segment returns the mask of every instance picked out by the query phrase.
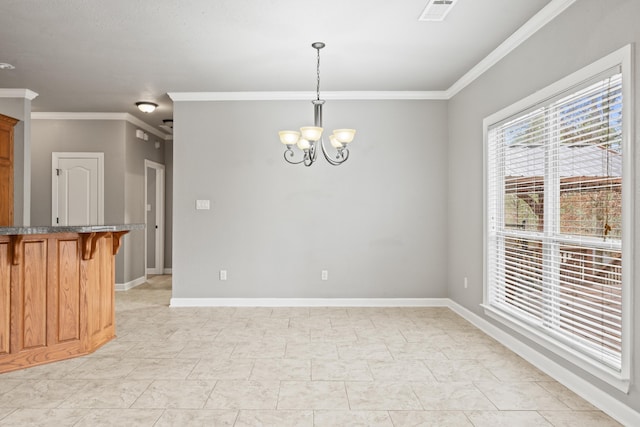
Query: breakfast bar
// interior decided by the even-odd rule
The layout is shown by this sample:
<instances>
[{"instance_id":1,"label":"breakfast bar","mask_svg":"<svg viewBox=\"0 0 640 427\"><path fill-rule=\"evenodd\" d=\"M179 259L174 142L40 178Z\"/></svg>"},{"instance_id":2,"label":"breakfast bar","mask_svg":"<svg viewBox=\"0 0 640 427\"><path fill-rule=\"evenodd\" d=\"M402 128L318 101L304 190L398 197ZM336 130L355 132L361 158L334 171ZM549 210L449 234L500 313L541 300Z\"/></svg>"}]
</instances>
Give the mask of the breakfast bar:
<instances>
[{"instance_id":1,"label":"breakfast bar","mask_svg":"<svg viewBox=\"0 0 640 427\"><path fill-rule=\"evenodd\" d=\"M123 225L44 227L0 227L0 373L6 372L91 353L115 336L115 256L119 249L124 235L130 231L144 228L143 224Z\"/></svg>"}]
</instances>

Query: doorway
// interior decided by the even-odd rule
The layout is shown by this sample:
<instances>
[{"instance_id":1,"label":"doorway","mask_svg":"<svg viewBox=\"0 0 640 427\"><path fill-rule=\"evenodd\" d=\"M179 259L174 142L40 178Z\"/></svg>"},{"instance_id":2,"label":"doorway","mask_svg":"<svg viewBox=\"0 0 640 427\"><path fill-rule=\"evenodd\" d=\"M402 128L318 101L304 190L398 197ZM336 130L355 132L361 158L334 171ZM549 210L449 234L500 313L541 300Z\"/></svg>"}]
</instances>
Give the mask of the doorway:
<instances>
[{"instance_id":1,"label":"doorway","mask_svg":"<svg viewBox=\"0 0 640 427\"><path fill-rule=\"evenodd\" d=\"M164 270L164 218L165 204L164 200L165 186L165 166L149 160L145 160L145 208L146 212L145 219L146 227L145 248L146 270L147 274L163 274Z\"/></svg>"},{"instance_id":2,"label":"doorway","mask_svg":"<svg viewBox=\"0 0 640 427\"><path fill-rule=\"evenodd\" d=\"M102 225L104 221L104 153L95 152L87 153L63 152L52 152L52 225L68 226Z\"/></svg>"}]
</instances>

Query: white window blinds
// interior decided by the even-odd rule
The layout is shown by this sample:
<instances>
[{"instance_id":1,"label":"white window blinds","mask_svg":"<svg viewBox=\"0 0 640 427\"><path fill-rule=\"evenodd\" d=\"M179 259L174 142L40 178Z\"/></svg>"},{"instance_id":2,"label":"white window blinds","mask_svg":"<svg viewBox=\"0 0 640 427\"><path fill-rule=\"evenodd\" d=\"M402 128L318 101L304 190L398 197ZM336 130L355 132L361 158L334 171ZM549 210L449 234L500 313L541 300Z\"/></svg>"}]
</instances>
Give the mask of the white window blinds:
<instances>
[{"instance_id":1,"label":"white window blinds","mask_svg":"<svg viewBox=\"0 0 640 427\"><path fill-rule=\"evenodd\" d=\"M618 66L487 128L487 213L487 291L485 304L507 316L524 323L547 337L618 373L622 368L622 288L622 227L623 103L621 70Z\"/></svg>"}]
</instances>

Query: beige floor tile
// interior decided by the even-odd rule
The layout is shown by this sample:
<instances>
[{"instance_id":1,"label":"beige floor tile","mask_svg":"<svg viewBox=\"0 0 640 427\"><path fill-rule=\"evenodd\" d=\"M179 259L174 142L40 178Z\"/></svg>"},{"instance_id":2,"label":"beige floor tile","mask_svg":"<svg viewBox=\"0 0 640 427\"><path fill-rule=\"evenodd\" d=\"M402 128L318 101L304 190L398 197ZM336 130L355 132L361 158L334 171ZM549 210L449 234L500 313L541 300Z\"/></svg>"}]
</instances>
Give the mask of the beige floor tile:
<instances>
[{"instance_id":1,"label":"beige floor tile","mask_svg":"<svg viewBox=\"0 0 640 427\"><path fill-rule=\"evenodd\" d=\"M277 405L280 383L279 381L236 381L220 380L216 384L205 405L206 409L246 409L250 410L267 409L275 410Z\"/></svg>"},{"instance_id":2,"label":"beige floor tile","mask_svg":"<svg viewBox=\"0 0 640 427\"><path fill-rule=\"evenodd\" d=\"M426 427L430 426L437 427L457 427L474 426L468 419L462 411L389 411L395 427L412 427L417 426ZM516 427L516 425L511 426Z\"/></svg>"},{"instance_id":3,"label":"beige floor tile","mask_svg":"<svg viewBox=\"0 0 640 427\"><path fill-rule=\"evenodd\" d=\"M17 408L0 408L0 420L7 416L13 412L17 410Z\"/></svg>"},{"instance_id":4,"label":"beige floor tile","mask_svg":"<svg viewBox=\"0 0 640 427\"><path fill-rule=\"evenodd\" d=\"M71 395L82 389L85 386L85 382L80 380L25 380L19 385L13 388L0 396L0 407L23 408L53 408L57 407Z\"/></svg>"},{"instance_id":5,"label":"beige floor tile","mask_svg":"<svg viewBox=\"0 0 640 427\"><path fill-rule=\"evenodd\" d=\"M232 427L236 420L239 411L231 410L212 410L166 409L162 415L154 426L157 427Z\"/></svg>"},{"instance_id":6,"label":"beige floor tile","mask_svg":"<svg viewBox=\"0 0 640 427\"><path fill-rule=\"evenodd\" d=\"M341 360L319 359L312 360L311 378L315 381L319 380L334 381L373 381L373 377L366 360Z\"/></svg>"},{"instance_id":7,"label":"beige floor tile","mask_svg":"<svg viewBox=\"0 0 640 427\"><path fill-rule=\"evenodd\" d=\"M155 380L149 386L137 399L132 406L134 408L169 408L192 409L203 408L206 401L217 381L195 380Z\"/></svg>"},{"instance_id":8,"label":"beige floor tile","mask_svg":"<svg viewBox=\"0 0 640 427\"><path fill-rule=\"evenodd\" d=\"M171 293L170 276L152 276L147 283L129 291L116 293L117 338L90 355L0 375L0 425L37 425L97 425L101 423L134 426L244 426L269 425L283 427L290 425L312 426L315 419L317 425L389 425L468 425L472 421L478 425L565 425L582 427L618 425L615 421L490 338L448 308L388 307L169 308ZM175 409L171 406L199 406L195 409ZM209 405L235 408L213 410ZM248 409L264 405L265 409Z\"/></svg>"},{"instance_id":9,"label":"beige floor tile","mask_svg":"<svg viewBox=\"0 0 640 427\"><path fill-rule=\"evenodd\" d=\"M400 381L411 382L415 381L422 382L436 382L435 377L422 361L417 360L384 361L378 360L368 360L369 367L376 381Z\"/></svg>"},{"instance_id":10,"label":"beige floor tile","mask_svg":"<svg viewBox=\"0 0 640 427\"><path fill-rule=\"evenodd\" d=\"M412 388L422 404L425 410L495 410L496 408L472 382L452 382L450 383L413 383Z\"/></svg>"},{"instance_id":11,"label":"beige floor tile","mask_svg":"<svg viewBox=\"0 0 640 427\"><path fill-rule=\"evenodd\" d=\"M474 360L425 360L424 362L431 371L438 381L443 382L485 381L496 381L497 379L494 375L479 362Z\"/></svg>"},{"instance_id":12,"label":"beige floor tile","mask_svg":"<svg viewBox=\"0 0 640 427\"><path fill-rule=\"evenodd\" d=\"M279 410L275 411L255 410L241 410L233 427L254 427L258 426L263 427L313 427L313 411L307 411Z\"/></svg>"},{"instance_id":13,"label":"beige floor tile","mask_svg":"<svg viewBox=\"0 0 640 427\"><path fill-rule=\"evenodd\" d=\"M558 382L552 381L550 382L539 382L538 385L539 385L563 403L573 410L588 411L598 411L595 407L579 396Z\"/></svg>"},{"instance_id":14,"label":"beige floor tile","mask_svg":"<svg viewBox=\"0 0 640 427\"><path fill-rule=\"evenodd\" d=\"M233 327L222 329L216 338L214 342L222 342L243 343L262 340L262 339L266 331L262 330L245 328Z\"/></svg>"},{"instance_id":15,"label":"beige floor tile","mask_svg":"<svg viewBox=\"0 0 640 427\"><path fill-rule=\"evenodd\" d=\"M312 342L306 343L299 343L287 343L285 355L286 358L307 359L338 359L337 345L333 343Z\"/></svg>"},{"instance_id":16,"label":"beige floor tile","mask_svg":"<svg viewBox=\"0 0 640 427\"><path fill-rule=\"evenodd\" d=\"M310 331L306 329L284 328L282 329L266 329L263 338L266 341L289 343L306 343L310 342Z\"/></svg>"},{"instance_id":17,"label":"beige floor tile","mask_svg":"<svg viewBox=\"0 0 640 427\"><path fill-rule=\"evenodd\" d=\"M87 380L100 379L111 379L124 378L129 375L138 364L138 359L129 359L121 357L101 357L99 358L84 358L85 362L74 369L69 371L66 377L70 379L83 379Z\"/></svg>"},{"instance_id":18,"label":"beige floor tile","mask_svg":"<svg viewBox=\"0 0 640 427\"><path fill-rule=\"evenodd\" d=\"M469 411L465 413L475 427L512 427L516 426L521 427L551 427L552 425L536 411Z\"/></svg>"},{"instance_id":19,"label":"beige floor tile","mask_svg":"<svg viewBox=\"0 0 640 427\"><path fill-rule=\"evenodd\" d=\"M247 324L247 328L252 329L265 330L287 329L289 326L289 318L281 317L257 317L248 319Z\"/></svg>"},{"instance_id":20,"label":"beige floor tile","mask_svg":"<svg viewBox=\"0 0 640 427\"><path fill-rule=\"evenodd\" d=\"M387 347L395 360L448 360L445 354L439 350L439 347L435 347L428 343L388 343Z\"/></svg>"},{"instance_id":21,"label":"beige floor tile","mask_svg":"<svg viewBox=\"0 0 640 427\"><path fill-rule=\"evenodd\" d=\"M87 415L73 427L109 427L113 426L150 427L155 426L155 424L163 413L163 409L94 409L89 411Z\"/></svg>"},{"instance_id":22,"label":"beige floor tile","mask_svg":"<svg viewBox=\"0 0 640 427\"><path fill-rule=\"evenodd\" d=\"M345 383L338 381L282 381L280 387L277 409L281 410L298 409L302 410L319 409L335 409L344 410L349 409L349 405L345 389Z\"/></svg>"},{"instance_id":23,"label":"beige floor tile","mask_svg":"<svg viewBox=\"0 0 640 427\"><path fill-rule=\"evenodd\" d=\"M273 318L286 318L288 319L294 317L305 318L309 317L309 307L276 307L272 309L271 316Z\"/></svg>"},{"instance_id":24,"label":"beige floor tile","mask_svg":"<svg viewBox=\"0 0 640 427\"><path fill-rule=\"evenodd\" d=\"M38 409L30 408L28 409L18 409L12 412L4 418L0 418L0 426L9 426L13 427L22 426L39 426L43 427L48 426L54 427L73 426L81 420L86 414L84 410L80 409Z\"/></svg>"},{"instance_id":25,"label":"beige floor tile","mask_svg":"<svg viewBox=\"0 0 640 427\"><path fill-rule=\"evenodd\" d=\"M126 378L129 379L169 379L173 380L186 379L193 369L199 360L197 359L140 359L137 366L133 370Z\"/></svg>"},{"instance_id":26,"label":"beige floor tile","mask_svg":"<svg viewBox=\"0 0 640 427\"><path fill-rule=\"evenodd\" d=\"M348 310L352 308L340 307L309 307L309 313L310 317L316 317L333 318L342 317L349 318Z\"/></svg>"},{"instance_id":27,"label":"beige floor tile","mask_svg":"<svg viewBox=\"0 0 640 427\"><path fill-rule=\"evenodd\" d=\"M129 408L135 401L149 386L152 381L144 380L93 380L87 382L83 388L68 397L59 407L64 408Z\"/></svg>"},{"instance_id":28,"label":"beige floor tile","mask_svg":"<svg viewBox=\"0 0 640 427\"><path fill-rule=\"evenodd\" d=\"M235 343L225 343L205 341L188 341L180 352L176 356L176 358L193 359L197 359L201 358L206 359L229 359L236 345Z\"/></svg>"},{"instance_id":29,"label":"beige floor tile","mask_svg":"<svg viewBox=\"0 0 640 427\"><path fill-rule=\"evenodd\" d=\"M568 407L546 390L534 382L522 382L518 383L514 382L505 383L501 382L478 382L474 383L493 404L500 410L566 410Z\"/></svg>"},{"instance_id":30,"label":"beige floor tile","mask_svg":"<svg viewBox=\"0 0 640 427\"><path fill-rule=\"evenodd\" d=\"M438 327L420 328L413 326L413 328L400 328L400 330L407 342L420 343L426 343L430 344L437 343L441 346L448 344L450 345L456 343L445 331Z\"/></svg>"},{"instance_id":31,"label":"beige floor tile","mask_svg":"<svg viewBox=\"0 0 640 427\"><path fill-rule=\"evenodd\" d=\"M293 329L310 331L308 330L312 329L318 329L331 328L331 320L327 317L314 316L314 317L306 316L308 317L291 317L289 320L289 328Z\"/></svg>"},{"instance_id":32,"label":"beige floor tile","mask_svg":"<svg viewBox=\"0 0 640 427\"><path fill-rule=\"evenodd\" d=\"M114 357L118 358L127 352L137 344L133 341L123 341L116 338L116 339L109 342L104 345L88 356L89 357ZM76 360L74 359L70 359L69 361Z\"/></svg>"},{"instance_id":33,"label":"beige floor tile","mask_svg":"<svg viewBox=\"0 0 640 427\"><path fill-rule=\"evenodd\" d=\"M338 344L341 343L352 343L357 341L357 336L353 328L331 328L313 329L310 330L310 336L311 342L325 342Z\"/></svg>"},{"instance_id":34,"label":"beige floor tile","mask_svg":"<svg viewBox=\"0 0 640 427\"><path fill-rule=\"evenodd\" d=\"M174 341L165 340L161 341L149 341L138 343L131 348L128 352L123 355L123 357L136 358L174 358L182 351L185 346L185 343L180 341Z\"/></svg>"},{"instance_id":35,"label":"beige floor tile","mask_svg":"<svg viewBox=\"0 0 640 427\"><path fill-rule=\"evenodd\" d=\"M355 331L358 338L358 342L367 343L375 343L396 344L403 344L407 342L404 336L399 329L393 328L388 328L355 328Z\"/></svg>"},{"instance_id":36,"label":"beige floor tile","mask_svg":"<svg viewBox=\"0 0 640 427\"><path fill-rule=\"evenodd\" d=\"M253 318L270 317L273 310L273 308L269 307L237 307L233 315L234 318L244 318L249 319Z\"/></svg>"},{"instance_id":37,"label":"beige floor tile","mask_svg":"<svg viewBox=\"0 0 640 427\"><path fill-rule=\"evenodd\" d=\"M0 383L0 395L3 391L3 383L6 382L10 385L12 380L24 380L28 379L39 380L51 379L51 380L67 378L67 374L87 361L90 357L84 356L81 357L44 364L25 369L21 369L1 374L0 377L2 380Z\"/></svg>"},{"instance_id":38,"label":"beige floor tile","mask_svg":"<svg viewBox=\"0 0 640 427\"><path fill-rule=\"evenodd\" d=\"M350 409L355 410L422 410L423 408L411 387L408 383L398 382L388 382L377 381L373 382L347 382L346 385L349 401Z\"/></svg>"},{"instance_id":39,"label":"beige floor tile","mask_svg":"<svg viewBox=\"0 0 640 427\"><path fill-rule=\"evenodd\" d=\"M250 378L252 380L311 380L311 360L307 359L256 359Z\"/></svg>"},{"instance_id":40,"label":"beige floor tile","mask_svg":"<svg viewBox=\"0 0 640 427\"><path fill-rule=\"evenodd\" d=\"M237 343L230 357L233 358L250 359L273 358L283 358L285 354L286 343L282 342L264 341L256 341L252 342Z\"/></svg>"},{"instance_id":41,"label":"beige floor tile","mask_svg":"<svg viewBox=\"0 0 640 427\"><path fill-rule=\"evenodd\" d=\"M622 425L600 411L537 411L555 427L620 427Z\"/></svg>"},{"instance_id":42,"label":"beige floor tile","mask_svg":"<svg viewBox=\"0 0 640 427\"><path fill-rule=\"evenodd\" d=\"M14 372L6 374L0 374L2 375L0 383L0 396L5 393L9 392L13 389L22 384L23 384L24 380L22 379L16 379L9 376L8 375ZM29 369L26 369L15 372L22 372L29 371Z\"/></svg>"},{"instance_id":43,"label":"beige floor tile","mask_svg":"<svg viewBox=\"0 0 640 427\"><path fill-rule=\"evenodd\" d=\"M346 344L338 344L337 346L338 354L340 359L363 360L393 360L393 358L387 347L384 343L350 343Z\"/></svg>"},{"instance_id":44,"label":"beige floor tile","mask_svg":"<svg viewBox=\"0 0 640 427\"><path fill-rule=\"evenodd\" d=\"M254 364L254 361L250 359L201 359L192 370L191 374L189 374L188 379L248 379Z\"/></svg>"},{"instance_id":45,"label":"beige floor tile","mask_svg":"<svg viewBox=\"0 0 640 427\"><path fill-rule=\"evenodd\" d=\"M355 319L350 317L336 317L330 318L331 328L375 328L373 322L368 318L359 318Z\"/></svg>"},{"instance_id":46,"label":"beige floor tile","mask_svg":"<svg viewBox=\"0 0 640 427\"><path fill-rule=\"evenodd\" d=\"M330 411L318 410L314 412L314 427L334 427L338 426L361 427L395 427L387 411Z\"/></svg>"},{"instance_id":47,"label":"beige floor tile","mask_svg":"<svg viewBox=\"0 0 640 427\"><path fill-rule=\"evenodd\" d=\"M499 358L481 360L480 363L492 373L497 378L502 382L535 381L553 381L550 377L539 370L529 363L521 359L512 359L503 357Z\"/></svg>"},{"instance_id":48,"label":"beige floor tile","mask_svg":"<svg viewBox=\"0 0 640 427\"><path fill-rule=\"evenodd\" d=\"M173 342L175 341L179 342L183 342L196 341L200 342L215 341L216 337L218 336L222 329L211 328L209 327L200 326L200 327L192 329L179 329L174 332L168 339L168 341Z\"/></svg>"}]
</instances>

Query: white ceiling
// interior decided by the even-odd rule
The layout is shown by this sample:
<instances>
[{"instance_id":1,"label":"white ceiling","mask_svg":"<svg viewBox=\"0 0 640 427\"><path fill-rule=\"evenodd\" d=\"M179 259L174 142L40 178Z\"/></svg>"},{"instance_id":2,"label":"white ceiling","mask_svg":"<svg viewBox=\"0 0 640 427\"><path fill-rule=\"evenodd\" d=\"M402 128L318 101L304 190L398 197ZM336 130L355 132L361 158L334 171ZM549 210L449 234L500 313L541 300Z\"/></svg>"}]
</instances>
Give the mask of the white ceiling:
<instances>
[{"instance_id":1,"label":"white ceiling","mask_svg":"<svg viewBox=\"0 0 640 427\"><path fill-rule=\"evenodd\" d=\"M417 21L428 0L131 0L1 0L0 5L0 61L14 64L15 70L0 70L0 88L27 88L40 94L31 104L34 112L128 112L156 127L172 115L172 103L166 92L285 91L315 91L315 50L310 46L313 41L324 41L327 46L321 52L321 91L442 91L450 87L546 5L551 0L459 0L444 22L423 22ZM134 102L146 99L161 104L157 111L148 115L138 112Z\"/></svg>"}]
</instances>

